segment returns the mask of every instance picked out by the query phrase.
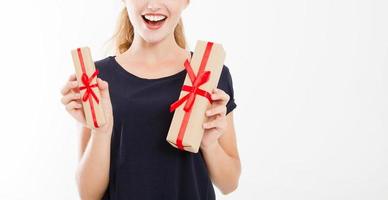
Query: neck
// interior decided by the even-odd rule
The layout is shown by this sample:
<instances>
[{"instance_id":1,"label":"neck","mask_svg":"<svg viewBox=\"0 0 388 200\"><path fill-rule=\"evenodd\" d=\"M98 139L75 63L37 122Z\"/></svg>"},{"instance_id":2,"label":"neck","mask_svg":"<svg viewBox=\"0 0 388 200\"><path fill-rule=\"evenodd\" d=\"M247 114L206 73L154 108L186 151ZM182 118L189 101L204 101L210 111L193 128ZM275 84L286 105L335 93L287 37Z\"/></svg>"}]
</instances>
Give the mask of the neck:
<instances>
[{"instance_id":1,"label":"neck","mask_svg":"<svg viewBox=\"0 0 388 200\"><path fill-rule=\"evenodd\" d=\"M154 43L150 43L144 40L140 35L136 34L130 48L124 53L133 58L142 58L143 62L147 63L151 65L155 63L159 63L168 60L174 59L183 50L176 42L174 36L173 32L162 40L158 42Z\"/></svg>"}]
</instances>

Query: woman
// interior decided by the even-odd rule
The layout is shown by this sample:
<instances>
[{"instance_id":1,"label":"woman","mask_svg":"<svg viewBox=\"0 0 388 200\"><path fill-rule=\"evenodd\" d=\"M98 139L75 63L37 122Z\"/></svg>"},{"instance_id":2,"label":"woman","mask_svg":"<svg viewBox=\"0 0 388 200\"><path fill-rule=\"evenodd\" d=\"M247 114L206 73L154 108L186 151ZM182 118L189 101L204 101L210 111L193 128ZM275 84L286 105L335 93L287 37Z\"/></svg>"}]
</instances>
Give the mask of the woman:
<instances>
[{"instance_id":1,"label":"woman","mask_svg":"<svg viewBox=\"0 0 388 200\"><path fill-rule=\"evenodd\" d=\"M107 121L104 125L93 130L83 127L80 139L79 165L76 174L79 195L82 199L153 200L209 200L216 199L212 182L225 194L234 191L237 187L241 169L235 136L232 111L236 106L233 96L232 78L228 69L224 64L217 90L211 91L212 106L206 113L208 120L203 126L205 131L198 154L177 150L165 140L173 114L169 112L169 106L178 99L186 74L183 64L186 59L190 59L192 52L186 50L186 46L181 18L181 13L189 5L189 0L124 0L125 6L120 16L116 39L117 55L107 57L96 62L96 67L100 72L97 79L98 87L101 93L101 100ZM85 119L82 109L81 99L75 75L71 75L62 91L62 102L73 117L85 126Z\"/></svg>"}]
</instances>

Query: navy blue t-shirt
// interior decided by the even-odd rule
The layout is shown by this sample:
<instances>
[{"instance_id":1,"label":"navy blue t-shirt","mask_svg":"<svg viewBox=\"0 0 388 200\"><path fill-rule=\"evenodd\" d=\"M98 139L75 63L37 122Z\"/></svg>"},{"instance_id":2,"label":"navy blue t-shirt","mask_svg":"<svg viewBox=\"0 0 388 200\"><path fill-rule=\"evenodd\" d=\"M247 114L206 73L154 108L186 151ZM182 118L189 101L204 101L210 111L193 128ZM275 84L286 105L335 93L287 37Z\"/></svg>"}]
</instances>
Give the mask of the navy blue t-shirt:
<instances>
[{"instance_id":1,"label":"navy blue t-shirt","mask_svg":"<svg viewBox=\"0 0 388 200\"><path fill-rule=\"evenodd\" d=\"M192 153L176 149L167 142L166 138L174 112L169 111L170 104L178 99L187 72L185 69L175 74L160 78L150 79L139 77L127 71L116 61L115 56L110 56L95 62L97 68L100 72L98 77L108 82L114 117L114 123L111 141L111 156L110 161L109 184L102 200L215 200L215 194L202 153ZM230 99L227 105L227 113L231 112L236 106L234 99L231 75L228 68L224 65L222 71L218 87L230 95Z\"/></svg>"}]
</instances>

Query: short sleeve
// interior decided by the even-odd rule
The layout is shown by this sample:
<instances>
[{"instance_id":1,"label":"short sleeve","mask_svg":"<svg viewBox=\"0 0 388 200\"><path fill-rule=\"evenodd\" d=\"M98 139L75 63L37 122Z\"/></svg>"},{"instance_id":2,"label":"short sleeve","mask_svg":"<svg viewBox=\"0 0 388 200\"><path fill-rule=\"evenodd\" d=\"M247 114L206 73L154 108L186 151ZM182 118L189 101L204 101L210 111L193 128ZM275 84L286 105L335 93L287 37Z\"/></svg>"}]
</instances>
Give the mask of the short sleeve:
<instances>
[{"instance_id":1,"label":"short sleeve","mask_svg":"<svg viewBox=\"0 0 388 200\"><path fill-rule=\"evenodd\" d=\"M111 63L109 63L109 58L111 57L107 57L102 59L94 61L95 67L99 72L97 76L97 77L102 79L103 80L108 81L109 79L108 77L112 76L112 73L109 67L106 66L111 66Z\"/></svg>"},{"instance_id":2,"label":"short sleeve","mask_svg":"<svg viewBox=\"0 0 388 200\"><path fill-rule=\"evenodd\" d=\"M234 91L232 77L229 68L225 65L224 64L221 74L217 88L221 89L222 90L227 93L230 97L230 98L226 106L227 108L227 110L226 115L230 113L232 111L237 107L234 96Z\"/></svg>"}]
</instances>

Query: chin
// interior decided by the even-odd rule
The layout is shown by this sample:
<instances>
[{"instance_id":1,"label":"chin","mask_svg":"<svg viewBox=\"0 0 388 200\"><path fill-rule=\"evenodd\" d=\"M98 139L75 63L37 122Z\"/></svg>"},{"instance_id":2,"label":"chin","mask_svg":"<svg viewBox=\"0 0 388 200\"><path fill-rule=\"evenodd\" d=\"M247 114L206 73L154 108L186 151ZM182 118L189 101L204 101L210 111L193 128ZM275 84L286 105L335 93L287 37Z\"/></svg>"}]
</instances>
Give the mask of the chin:
<instances>
[{"instance_id":1,"label":"chin","mask_svg":"<svg viewBox=\"0 0 388 200\"><path fill-rule=\"evenodd\" d=\"M160 42L164 40L167 36L166 34L158 34L152 33L150 34L145 34L142 36L144 40L148 43L155 44Z\"/></svg>"}]
</instances>

